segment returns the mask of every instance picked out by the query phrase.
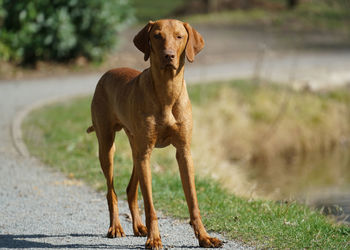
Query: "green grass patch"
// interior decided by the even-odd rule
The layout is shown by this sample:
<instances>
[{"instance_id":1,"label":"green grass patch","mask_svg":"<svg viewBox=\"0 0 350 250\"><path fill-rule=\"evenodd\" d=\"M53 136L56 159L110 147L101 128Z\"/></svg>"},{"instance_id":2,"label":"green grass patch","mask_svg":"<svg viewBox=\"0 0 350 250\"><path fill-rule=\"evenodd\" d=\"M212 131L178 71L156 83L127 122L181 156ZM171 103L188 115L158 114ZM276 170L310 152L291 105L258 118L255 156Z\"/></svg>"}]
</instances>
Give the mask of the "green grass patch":
<instances>
[{"instance_id":1,"label":"green grass patch","mask_svg":"<svg viewBox=\"0 0 350 250\"><path fill-rule=\"evenodd\" d=\"M336 31L348 34L350 33L349 24L350 26L350 13L347 9L350 7L349 3L339 4L329 4L320 1L319 3L302 3L294 10L280 9L282 10L274 11L264 9L234 10L215 13L203 14L197 14L183 18L187 21L193 23L204 23L246 25L255 25L259 24L268 27L281 29L304 30L319 30Z\"/></svg>"},{"instance_id":2,"label":"green grass patch","mask_svg":"<svg viewBox=\"0 0 350 250\"><path fill-rule=\"evenodd\" d=\"M223 189L219 183L208 177L197 176L196 181L199 202L203 220L208 230L224 233L228 237L263 248L287 248L340 249L349 248L350 236L350 227L332 224L327 218L316 211L295 202L277 202L265 200L241 198ZM91 96L53 105L34 111L25 121L23 125L25 141L31 153L47 164L60 170L67 175L83 180L98 190L105 190L105 181L99 165L97 153L97 142L95 134L86 134L85 130L91 124L90 111ZM166 214L179 218L189 218L176 163L174 149L169 147L164 149L154 150L151 161L153 177L152 181L155 206ZM239 103L244 106L257 101L262 92L270 93L270 96L280 96L281 88L274 86L257 87L246 81L234 81L221 84L197 85L189 86L189 92L195 109L202 109L202 113L209 112L206 105L218 103L223 93L234 93L234 99L238 99ZM131 153L127 139L124 133L118 133L116 139L115 171L116 177L116 190L119 196L125 198L125 190L130 177L132 168ZM346 102L350 100L348 95L334 92L315 96L320 102ZM194 146L193 151L198 150Z\"/></svg>"},{"instance_id":3,"label":"green grass patch","mask_svg":"<svg viewBox=\"0 0 350 250\"><path fill-rule=\"evenodd\" d=\"M131 0L130 2L133 7L134 7L135 11L135 15L138 21L143 23L148 21L151 20L155 21L156 20L164 18L169 18L174 10L185 3L187 1L183 0L174 0L170 1L158 0L147 1L141 0Z\"/></svg>"}]
</instances>

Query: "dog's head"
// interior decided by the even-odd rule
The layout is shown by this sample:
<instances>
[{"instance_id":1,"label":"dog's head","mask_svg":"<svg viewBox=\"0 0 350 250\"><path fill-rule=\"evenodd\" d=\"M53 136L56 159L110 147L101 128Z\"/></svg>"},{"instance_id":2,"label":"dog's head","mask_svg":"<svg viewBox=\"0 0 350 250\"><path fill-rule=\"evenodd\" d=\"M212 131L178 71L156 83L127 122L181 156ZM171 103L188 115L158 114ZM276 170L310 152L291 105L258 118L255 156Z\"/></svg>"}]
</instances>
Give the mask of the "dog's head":
<instances>
[{"instance_id":1,"label":"dog's head","mask_svg":"<svg viewBox=\"0 0 350 250\"><path fill-rule=\"evenodd\" d=\"M149 57L163 69L169 68L174 70L178 69L180 65L184 63L185 55L189 62L193 62L195 55L199 53L204 46L204 41L201 35L187 23L176 20L167 19L165 20L159 20L155 22L151 21L134 37L134 43L137 48L144 53L144 60L147 61Z\"/></svg>"}]
</instances>

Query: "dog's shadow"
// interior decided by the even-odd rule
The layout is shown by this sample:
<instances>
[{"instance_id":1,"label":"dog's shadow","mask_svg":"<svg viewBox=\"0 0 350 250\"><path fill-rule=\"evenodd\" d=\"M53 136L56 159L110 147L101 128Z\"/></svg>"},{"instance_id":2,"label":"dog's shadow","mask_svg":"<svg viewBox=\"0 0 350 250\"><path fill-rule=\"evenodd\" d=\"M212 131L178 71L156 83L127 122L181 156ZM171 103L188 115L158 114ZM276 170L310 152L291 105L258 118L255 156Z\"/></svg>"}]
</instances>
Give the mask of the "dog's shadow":
<instances>
[{"instance_id":1,"label":"dog's shadow","mask_svg":"<svg viewBox=\"0 0 350 250\"><path fill-rule=\"evenodd\" d=\"M25 248L57 248L76 249L76 248L89 249L145 249L144 244L137 244L133 243L129 245L121 245L116 242L109 244L98 243L94 244L89 243L85 244L77 243L79 244L69 243L64 243L66 238L86 237L90 237L107 238L103 235L95 234L67 234L57 235L35 234L0 234L0 248L18 249ZM44 242L38 242L44 238L63 238L55 244ZM169 246L163 245L164 249L173 248L199 248L199 246ZM126 237L135 237L130 235L129 235Z\"/></svg>"}]
</instances>

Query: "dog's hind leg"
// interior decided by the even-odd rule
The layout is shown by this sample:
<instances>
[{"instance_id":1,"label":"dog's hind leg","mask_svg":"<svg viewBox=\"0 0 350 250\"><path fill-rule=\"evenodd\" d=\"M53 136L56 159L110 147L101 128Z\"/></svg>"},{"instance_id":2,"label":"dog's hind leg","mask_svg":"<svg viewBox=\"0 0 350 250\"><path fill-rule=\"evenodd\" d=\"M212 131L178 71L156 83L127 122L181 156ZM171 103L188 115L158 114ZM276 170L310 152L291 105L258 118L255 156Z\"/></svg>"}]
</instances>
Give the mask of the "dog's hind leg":
<instances>
[{"instance_id":1,"label":"dog's hind leg","mask_svg":"<svg viewBox=\"0 0 350 250\"><path fill-rule=\"evenodd\" d=\"M136 171L135 166L133 166L133 169L129 184L128 183L127 192L128 202L130 211L132 216L133 224L133 231L135 236L147 236L147 227L142 224L142 222L139 211L138 200L137 198L138 194L138 185L139 183Z\"/></svg>"},{"instance_id":2,"label":"dog's hind leg","mask_svg":"<svg viewBox=\"0 0 350 250\"><path fill-rule=\"evenodd\" d=\"M126 236L122 228L119 220L118 209L118 205L117 196L115 192L113 180L114 179L113 174L113 160L115 149L114 138L115 140L115 131L112 129L108 129L97 129L96 131L99 143L99 158L102 169L106 179L107 185L107 198L109 210L110 220L110 226L108 230L107 237L112 238Z\"/></svg>"},{"instance_id":3,"label":"dog's hind leg","mask_svg":"<svg viewBox=\"0 0 350 250\"><path fill-rule=\"evenodd\" d=\"M137 174L135 167L133 164L133 168L131 177L128 186L126 190L127 194L129 208L132 216L133 227L133 231L135 236L147 236L147 227L142 224L142 221L140 215L137 196L138 198L138 190L139 182ZM129 130L125 130L126 133L128 137L131 148L133 148L133 138L128 131Z\"/></svg>"}]
</instances>

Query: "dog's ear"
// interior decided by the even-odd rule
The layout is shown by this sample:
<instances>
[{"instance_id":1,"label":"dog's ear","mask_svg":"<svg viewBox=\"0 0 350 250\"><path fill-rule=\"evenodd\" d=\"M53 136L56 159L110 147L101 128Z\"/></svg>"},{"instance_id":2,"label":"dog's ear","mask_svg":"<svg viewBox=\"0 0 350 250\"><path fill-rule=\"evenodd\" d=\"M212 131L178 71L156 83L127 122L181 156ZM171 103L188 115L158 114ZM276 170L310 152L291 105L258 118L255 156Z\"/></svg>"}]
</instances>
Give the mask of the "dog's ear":
<instances>
[{"instance_id":1,"label":"dog's ear","mask_svg":"<svg viewBox=\"0 0 350 250\"><path fill-rule=\"evenodd\" d=\"M150 55L150 48L149 33L154 23L153 21L149 21L149 23L140 31L138 33L134 38L133 40L134 44L140 51L144 53L144 60L147 61Z\"/></svg>"},{"instance_id":2,"label":"dog's ear","mask_svg":"<svg viewBox=\"0 0 350 250\"><path fill-rule=\"evenodd\" d=\"M186 28L188 35L188 39L186 47L186 56L189 62L193 62L194 60L195 55L196 55L203 49L204 45L204 41L201 35L193 28L187 23L184 23L184 27Z\"/></svg>"}]
</instances>

